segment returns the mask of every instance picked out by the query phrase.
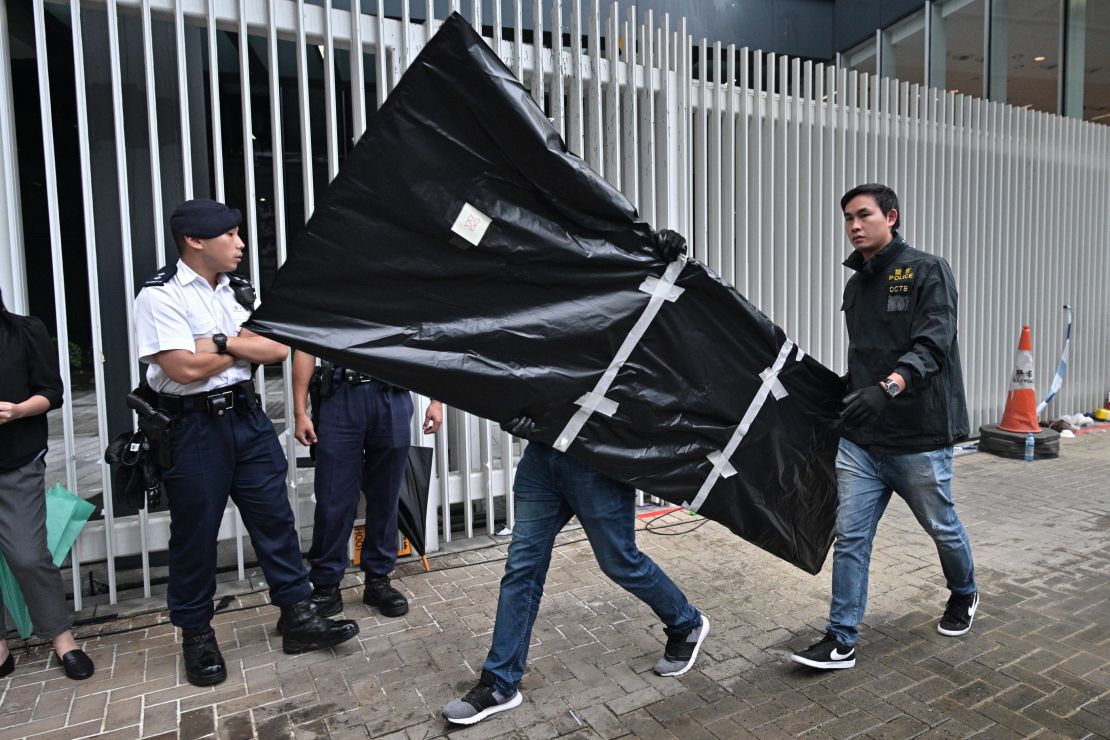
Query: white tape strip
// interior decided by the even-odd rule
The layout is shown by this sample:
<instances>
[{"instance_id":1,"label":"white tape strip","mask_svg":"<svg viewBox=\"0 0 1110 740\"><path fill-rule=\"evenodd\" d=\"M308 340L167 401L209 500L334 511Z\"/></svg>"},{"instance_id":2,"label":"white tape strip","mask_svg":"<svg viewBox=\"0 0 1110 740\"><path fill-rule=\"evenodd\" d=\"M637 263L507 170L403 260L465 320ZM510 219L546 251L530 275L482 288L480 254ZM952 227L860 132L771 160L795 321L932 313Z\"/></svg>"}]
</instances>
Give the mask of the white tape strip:
<instances>
[{"instance_id":1,"label":"white tape strip","mask_svg":"<svg viewBox=\"0 0 1110 740\"><path fill-rule=\"evenodd\" d=\"M616 413L618 406L616 402L599 395L593 392L588 392L579 398L576 404L581 407L589 410L596 411L608 417L612 416Z\"/></svg>"},{"instance_id":2,"label":"white tape strip","mask_svg":"<svg viewBox=\"0 0 1110 740\"><path fill-rule=\"evenodd\" d=\"M706 456L714 466L721 465L721 477L727 478L731 477L738 472L731 464L721 451L715 451Z\"/></svg>"},{"instance_id":3,"label":"white tape strip","mask_svg":"<svg viewBox=\"0 0 1110 740\"><path fill-rule=\"evenodd\" d=\"M725 474L725 465L732 467L729 461L754 421L769 395L773 393L773 388L778 382L778 375L781 371L791 350L795 346L792 341L786 339L772 367L760 374L763 381L736 429L723 451L717 453L720 457L714 462L714 466L692 502L682 504L688 509L695 512L703 505L710 491L720 477L730 477Z\"/></svg>"},{"instance_id":4,"label":"white tape strip","mask_svg":"<svg viewBox=\"0 0 1110 740\"><path fill-rule=\"evenodd\" d=\"M650 276L643 281L639 288L640 291L653 295L662 281L658 277ZM664 296L665 300L672 302L676 301L685 289L672 284L669 293Z\"/></svg>"},{"instance_id":5,"label":"white tape strip","mask_svg":"<svg viewBox=\"0 0 1110 740\"><path fill-rule=\"evenodd\" d=\"M770 377L771 381L771 391L776 400L780 400L787 395L787 391L785 389L777 379L777 377L772 377L771 369L769 368L761 372L759 376L761 379L767 381Z\"/></svg>"},{"instance_id":6,"label":"white tape strip","mask_svg":"<svg viewBox=\"0 0 1110 740\"><path fill-rule=\"evenodd\" d=\"M604 398L617 374L646 332L662 305L668 298L677 279L686 263L686 255L681 255L678 259L668 265L661 279L654 284L650 299L643 312L619 348L609 366L599 379L591 392L593 396ZM565 453L592 413L600 408L594 408L588 404L581 406L570 419L555 441L554 448Z\"/></svg>"},{"instance_id":7,"label":"white tape strip","mask_svg":"<svg viewBox=\"0 0 1110 740\"><path fill-rule=\"evenodd\" d=\"M795 362L801 362L805 356L804 352L799 346L795 358Z\"/></svg>"}]
</instances>

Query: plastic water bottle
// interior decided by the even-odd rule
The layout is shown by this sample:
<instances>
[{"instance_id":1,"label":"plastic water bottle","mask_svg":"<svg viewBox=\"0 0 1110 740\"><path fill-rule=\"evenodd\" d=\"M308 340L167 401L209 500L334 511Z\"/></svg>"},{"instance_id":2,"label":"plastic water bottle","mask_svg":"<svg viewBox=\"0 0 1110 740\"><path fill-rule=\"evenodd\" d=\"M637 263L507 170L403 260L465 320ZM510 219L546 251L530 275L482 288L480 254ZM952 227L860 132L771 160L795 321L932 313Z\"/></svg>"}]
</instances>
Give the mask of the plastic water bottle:
<instances>
[{"instance_id":1,"label":"plastic water bottle","mask_svg":"<svg viewBox=\"0 0 1110 740\"><path fill-rule=\"evenodd\" d=\"M1034 434L1031 432L1026 435L1024 454L1024 458L1026 462L1031 462L1034 460L1035 444L1035 439Z\"/></svg>"}]
</instances>

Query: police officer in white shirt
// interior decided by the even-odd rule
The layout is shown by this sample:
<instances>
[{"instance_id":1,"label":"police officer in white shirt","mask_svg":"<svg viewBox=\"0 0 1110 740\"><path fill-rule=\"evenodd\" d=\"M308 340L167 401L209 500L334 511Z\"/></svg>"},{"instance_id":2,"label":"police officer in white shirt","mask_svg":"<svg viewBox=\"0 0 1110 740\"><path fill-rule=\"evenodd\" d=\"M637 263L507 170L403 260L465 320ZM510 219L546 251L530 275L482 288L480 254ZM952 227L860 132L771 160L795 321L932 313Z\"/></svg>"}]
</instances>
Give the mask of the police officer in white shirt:
<instances>
[{"instance_id":1,"label":"police officer in white shirt","mask_svg":"<svg viewBox=\"0 0 1110 740\"><path fill-rule=\"evenodd\" d=\"M256 298L249 282L233 273L243 257L244 244L238 234L241 212L209 199L193 199L178 206L169 221L181 257L176 264L159 270L141 289L135 301L136 334L141 361L150 364L145 379L157 397L156 405L174 417L171 465L162 472L171 515L168 602L172 623L182 628L184 660L189 682L202 687L225 681L226 667L210 624L214 607L217 538L229 495L238 508L264 572L272 603L282 609L277 629L283 636L283 651L293 654L343 643L358 634L357 624L350 620L331 620L318 615L310 604L311 587L302 559L285 483L286 461L272 424L262 410L251 379L251 365L282 361L288 348L239 326L249 317Z\"/></svg>"}]
</instances>

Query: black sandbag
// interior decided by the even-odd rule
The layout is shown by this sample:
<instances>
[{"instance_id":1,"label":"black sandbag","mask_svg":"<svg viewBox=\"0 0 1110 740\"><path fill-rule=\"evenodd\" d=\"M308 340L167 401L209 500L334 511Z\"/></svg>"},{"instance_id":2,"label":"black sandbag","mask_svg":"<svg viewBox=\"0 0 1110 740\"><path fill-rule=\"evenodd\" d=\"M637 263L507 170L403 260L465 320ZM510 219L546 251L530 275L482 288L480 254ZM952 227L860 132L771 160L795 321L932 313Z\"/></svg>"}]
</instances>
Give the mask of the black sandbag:
<instances>
[{"instance_id":1,"label":"black sandbag","mask_svg":"<svg viewBox=\"0 0 1110 740\"><path fill-rule=\"evenodd\" d=\"M1024 459L1027 433L1011 432L1001 429L996 425L982 425L980 431L978 450L1013 459ZM1043 428L1034 435L1034 459L1049 459L1059 457L1060 435L1055 429Z\"/></svg>"},{"instance_id":2,"label":"black sandbag","mask_svg":"<svg viewBox=\"0 0 1110 740\"><path fill-rule=\"evenodd\" d=\"M413 62L329 187L247 327L256 332L495 421L527 413L537 421L533 438L552 445L596 385L651 302L652 281L668 268L652 249L652 231L624 196L570 152L527 91L461 17L453 15ZM834 469L841 382L832 372L788 342L782 330L703 265L691 259L674 265L681 294L674 300L653 299L660 308L603 395L617 406L611 416L593 412L566 452L609 475L676 504L689 504L751 542L813 574L819 571L832 541L836 504ZM738 474L718 478L709 455L724 450L751 407L750 426L733 454L716 466L730 465ZM460 236L483 221L470 208L491 219L476 245Z\"/></svg>"}]
</instances>

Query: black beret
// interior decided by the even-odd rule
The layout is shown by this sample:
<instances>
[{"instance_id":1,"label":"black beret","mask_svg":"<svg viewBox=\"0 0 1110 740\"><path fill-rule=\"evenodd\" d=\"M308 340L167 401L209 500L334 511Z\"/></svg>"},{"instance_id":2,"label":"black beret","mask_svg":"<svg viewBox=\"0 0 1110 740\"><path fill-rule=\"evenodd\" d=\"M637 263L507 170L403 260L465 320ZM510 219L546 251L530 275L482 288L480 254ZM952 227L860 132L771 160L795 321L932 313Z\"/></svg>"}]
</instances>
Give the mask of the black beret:
<instances>
[{"instance_id":1,"label":"black beret","mask_svg":"<svg viewBox=\"0 0 1110 740\"><path fill-rule=\"evenodd\" d=\"M203 238L212 238L225 233L240 224L242 219L241 212L222 203L208 199L193 199L180 204L173 212L170 218L170 228L179 235Z\"/></svg>"}]
</instances>

